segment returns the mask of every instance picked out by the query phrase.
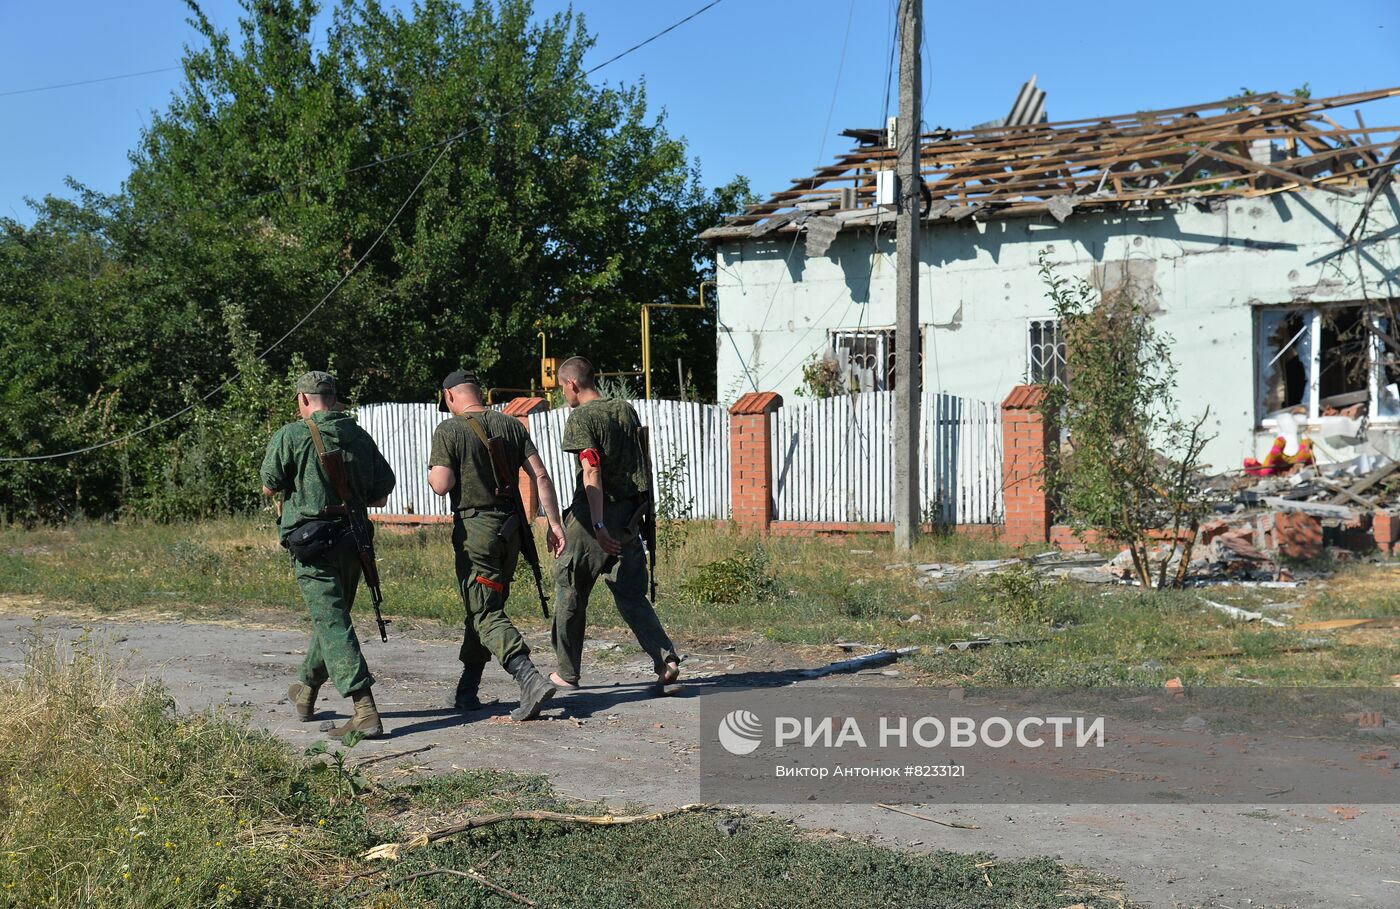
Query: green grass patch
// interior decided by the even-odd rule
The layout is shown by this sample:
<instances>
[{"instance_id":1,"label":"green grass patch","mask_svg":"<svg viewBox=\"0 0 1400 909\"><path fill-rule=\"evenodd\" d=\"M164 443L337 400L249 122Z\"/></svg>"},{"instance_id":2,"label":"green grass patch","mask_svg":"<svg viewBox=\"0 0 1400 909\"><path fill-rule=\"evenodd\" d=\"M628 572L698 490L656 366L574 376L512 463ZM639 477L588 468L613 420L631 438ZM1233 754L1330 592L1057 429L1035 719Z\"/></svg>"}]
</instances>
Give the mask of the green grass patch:
<instances>
[{"instance_id":1,"label":"green grass patch","mask_svg":"<svg viewBox=\"0 0 1400 909\"><path fill-rule=\"evenodd\" d=\"M658 569L658 612L670 632L682 641L764 641L789 645L828 645L838 641L925 648L911 664L937 682L988 685L1159 685L1177 675L1190 684L1385 685L1400 659L1400 636L1392 631L1298 632L1234 620L1203 605L1203 597L1254 611L1285 600L1301 606L1279 614L1292 623L1343 617L1400 615L1400 572L1387 565L1347 565L1331 581L1298 589L1228 588L1143 593L1134 588L1061 582L1019 570L972 579L951 590L921 590L913 568L888 566L934 562L952 564L1016 554L1002 543L955 536L922 537L912 554L897 554L888 535L761 539L697 522L687 525L678 547L661 552ZM50 608L72 605L101 613L159 613L204 620L248 616L300 623L304 612L286 554L277 543L269 515L190 524L96 523L39 529L0 528L0 595L33 595ZM455 589L448 529L436 526L407 533L379 532L378 543L388 616L457 628L463 611ZM545 631L533 587L522 562L507 609L523 631ZM628 634L601 585L589 605L593 634L627 640ZM928 652L942 644L981 637L1026 641L1022 646L936 654Z\"/></svg>"},{"instance_id":2,"label":"green grass patch","mask_svg":"<svg viewBox=\"0 0 1400 909\"><path fill-rule=\"evenodd\" d=\"M743 817L733 836L718 829L716 814L696 814L625 827L584 828L525 822L490 827L410 853L377 886L395 894L405 906L508 906L509 902L456 878L441 874L408 880L410 875L438 869L474 869L494 882L543 905L597 909L672 909L676 906L790 909L845 909L852 906L917 906L923 909L971 909L1014 906L1020 909L1059 908L1077 903L1095 907L1119 906L1118 901L1095 897L1094 888L1076 882L1063 867L1048 858L999 863L986 854L906 853L855 842L822 840L778 820ZM579 805L560 804L559 809L578 811Z\"/></svg>"}]
</instances>

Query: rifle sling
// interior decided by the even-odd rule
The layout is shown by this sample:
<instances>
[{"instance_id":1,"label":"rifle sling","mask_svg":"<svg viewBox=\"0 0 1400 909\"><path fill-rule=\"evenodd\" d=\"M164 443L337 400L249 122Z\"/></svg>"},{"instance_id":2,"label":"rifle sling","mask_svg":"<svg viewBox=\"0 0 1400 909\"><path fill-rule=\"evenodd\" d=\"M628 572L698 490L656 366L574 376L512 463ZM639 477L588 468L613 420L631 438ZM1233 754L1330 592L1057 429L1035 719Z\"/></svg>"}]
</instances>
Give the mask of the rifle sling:
<instances>
[{"instance_id":1,"label":"rifle sling","mask_svg":"<svg viewBox=\"0 0 1400 909\"><path fill-rule=\"evenodd\" d=\"M324 442L322 434L318 426L312 418L308 417L303 419L303 423L308 427L314 446L319 458L324 458L327 452Z\"/></svg>"},{"instance_id":2,"label":"rifle sling","mask_svg":"<svg viewBox=\"0 0 1400 909\"><path fill-rule=\"evenodd\" d=\"M304 423L308 428L318 457L318 461L327 480L334 488L336 484L330 476L325 464L325 460L328 454L320 428L311 417L303 418ZM336 495L344 499L351 490L347 489L335 489ZM336 506L331 506L328 511ZM343 510L345 505L340 506Z\"/></svg>"},{"instance_id":3,"label":"rifle sling","mask_svg":"<svg viewBox=\"0 0 1400 909\"><path fill-rule=\"evenodd\" d=\"M477 420L475 413L464 413L462 416L480 439L485 449L498 485L497 492L497 497L509 497L509 487L502 487L502 473L499 466L496 462L489 443L490 439L484 429Z\"/></svg>"}]
</instances>

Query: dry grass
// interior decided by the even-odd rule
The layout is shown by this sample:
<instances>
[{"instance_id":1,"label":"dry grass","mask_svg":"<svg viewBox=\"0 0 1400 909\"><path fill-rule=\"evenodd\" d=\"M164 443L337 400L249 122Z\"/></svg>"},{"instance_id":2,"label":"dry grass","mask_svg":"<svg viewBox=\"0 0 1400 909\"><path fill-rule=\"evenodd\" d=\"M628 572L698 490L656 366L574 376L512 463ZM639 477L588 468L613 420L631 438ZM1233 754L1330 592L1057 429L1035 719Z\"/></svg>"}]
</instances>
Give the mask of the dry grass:
<instances>
[{"instance_id":1,"label":"dry grass","mask_svg":"<svg viewBox=\"0 0 1400 909\"><path fill-rule=\"evenodd\" d=\"M174 717L168 697L158 686L125 684L114 666L82 640L71 643L32 641L24 671L17 677L0 679L0 817L0 905L125 907L275 905L294 907L314 904L297 879L319 867L338 862L332 840L316 821L330 811L306 767L284 745L237 722L213 715ZM289 831L278 836L254 836L270 822Z\"/></svg>"},{"instance_id":2,"label":"dry grass","mask_svg":"<svg viewBox=\"0 0 1400 909\"><path fill-rule=\"evenodd\" d=\"M985 855L912 854L854 842L828 842L775 819L744 817L737 833L717 830L713 815L675 817L634 827L578 828L534 821L499 824L412 851L401 863L372 865L355 858L371 845L401 838L407 830L481 813L542 809L594 815L604 806L560 799L543 779L493 771L466 771L366 787L328 761L310 762L237 720L211 715L176 716L160 687L125 684L116 668L84 642L58 643L35 640L22 674L0 680L0 893L0 906L30 909L43 906L160 909L191 907L420 907L500 904L487 892L441 875L414 877L428 869L478 869L497 882L548 906L641 909L691 905L751 907L894 905L915 895L919 906L966 909L1008 906L1054 909L1077 902L1100 909L1123 904L1049 858L998 862Z\"/></svg>"}]
</instances>

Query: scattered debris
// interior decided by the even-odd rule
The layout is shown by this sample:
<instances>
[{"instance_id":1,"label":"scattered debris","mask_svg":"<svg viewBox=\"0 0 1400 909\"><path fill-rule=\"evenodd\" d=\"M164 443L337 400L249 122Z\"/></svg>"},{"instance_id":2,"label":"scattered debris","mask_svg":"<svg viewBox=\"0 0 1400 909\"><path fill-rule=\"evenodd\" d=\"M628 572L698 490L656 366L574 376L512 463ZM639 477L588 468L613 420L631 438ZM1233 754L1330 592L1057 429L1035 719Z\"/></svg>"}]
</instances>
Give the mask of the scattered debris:
<instances>
[{"instance_id":1,"label":"scattered debris","mask_svg":"<svg viewBox=\"0 0 1400 909\"><path fill-rule=\"evenodd\" d=\"M1345 630L1363 628L1400 628L1400 616L1374 618L1346 618L1308 622L1293 626L1296 630L1313 631L1336 630Z\"/></svg>"},{"instance_id":2,"label":"scattered debris","mask_svg":"<svg viewBox=\"0 0 1400 909\"><path fill-rule=\"evenodd\" d=\"M380 755L375 755L351 764L355 768L359 768L383 761L406 756L423 752L437 747L437 743L429 743L429 744L415 748L391 752Z\"/></svg>"},{"instance_id":3,"label":"scattered debris","mask_svg":"<svg viewBox=\"0 0 1400 909\"><path fill-rule=\"evenodd\" d=\"M805 679L819 678L831 674L851 672L890 664L902 657L910 655L920 650L919 646L909 646L893 650L883 649L857 657L828 664L824 666L804 670L799 674Z\"/></svg>"},{"instance_id":4,"label":"scattered debris","mask_svg":"<svg viewBox=\"0 0 1400 909\"><path fill-rule=\"evenodd\" d=\"M1324 503L1307 501L1300 501L1271 496L1263 498L1264 504L1281 511L1295 511L1318 517L1339 518L1349 520L1356 517L1356 513L1352 508Z\"/></svg>"},{"instance_id":5,"label":"scattered debris","mask_svg":"<svg viewBox=\"0 0 1400 909\"><path fill-rule=\"evenodd\" d=\"M977 639L950 642L947 649L962 652L993 646L1018 646L1037 642L1030 639L1007 640L1003 639L979 638ZM935 653L946 652L944 648L935 648Z\"/></svg>"},{"instance_id":6,"label":"scattered debris","mask_svg":"<svg viewBox=\"0 0 1400 909\"><path fill-rule=\"evenodd\" d=\"M947 827L959 829L982 829L976 825L965 824L940 820L932 817L914 812L887 803L877 803L877 807L893 812Z\"/></svg>"},{"instance_id":7,"label":"scattered debris","mask_svg":"<svg viewBox=\"0 0 1400 909\"><path fill-rule=\"evenodd\" d=\"M1286 623L1275 619L1264 616L1261 612L1253 612L1225 604L1202 598L1201 602L1213 608L1225 613L1233 618L1247 622L1258 621L1274 627L1286 627Z\"/></svg>"},{"instance_id":8,"label":"scattered debris","mask_svg":"<svg viewBox=\"0 0 1400 909\"><path fill-rule=\"evenodd\" d=\"M404 841L379 844L361 854L362 859L368 861L381 860L398 861L404 852L419 848L466 831L505 822L532 821L589 826L622 826L657 821L683 814L715 810L712 806L701 804L689 804L673 809L640 815L580 815L541 810L526 810L476 816L456 824L414 834Z\"/></svg>"}]
</instances>

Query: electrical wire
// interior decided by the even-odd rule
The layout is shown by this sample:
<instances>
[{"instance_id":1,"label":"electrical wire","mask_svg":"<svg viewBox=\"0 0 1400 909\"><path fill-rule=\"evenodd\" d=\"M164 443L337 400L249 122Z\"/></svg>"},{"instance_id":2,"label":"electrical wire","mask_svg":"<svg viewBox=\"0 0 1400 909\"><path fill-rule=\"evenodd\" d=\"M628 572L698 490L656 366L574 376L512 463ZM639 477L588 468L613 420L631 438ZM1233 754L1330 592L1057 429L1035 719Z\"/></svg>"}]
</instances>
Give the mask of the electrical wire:
<instances>
[{"instance_id":1,"label":"electrical wire","mask_svg":"<svg viewBox=\"0 0 1400 909\"><path fill-rule=\"evenodd\" d=\"M108 82L127 79L179 70L180 66L167 67L63 83L0 92L0 97L8 97Z\"/></svg>"},{"instance_id":2,"label":"electrical wire","mask_svg":"<svg viewBox=\"0 0 1400 909\"><path fill-rule=\"evenodd\" d=\"M357 271L384 239L418 193L433 171L446 155L452 143L473 130L463 130L445 140L440 151L375 239L365 251L318 302L281 336L258 355L256 359L263 360L312 318ZM24 456L0 457L0 463L34 462L59 459L89 453L134 439L175 420L209 400L216 394L241 377L241 371L237 371L198 399L157 421L118 437L84 447L63 452ZM645 46L724 1L712 0L708 4L657 33L585 72L587 76ZM527 101L514 110L529 106ZM503 116L515 111L507 111Z\"/></svg>"},{"instance_id":3,"label":"electrical wire","mask_svg":"<svg viewBox=\"0 0 1400 909\"><path fill-rule=\"evenodd\" d=\"M328 302L333 295L344 285L382 241L416 195L432 172L446 155L450 145L442 149L372 243L330 290L287 331L258 355L257 359L262 360L291 336ZM38 455L0 458L0 463L30 462L56 459L88 453L128 441L169 423L207 401L242 376L241 370L234 373L196 400L160 420L116 438L85 447L64 452Z\"/></svg>"},{"instance_id":4,"label":"electrical wire","mask_svg":"<svg viewBox=\"0 0 1400 909\"><path fill-rule=\"evenodd\" d=\"M8 97L109 82L174 71L182 69L184 65L175 65L166 67L75 81L0 92L0 97ZM317 36L309 42L313 47L324 36Z\"/></svg>"},{"instance_id":5,"label":"electrical wire","mask_svg":"<svg viewBox=\"0 0 1400 909\"><path fill-rule=\"evenodd\" d=\"M718 4L724 0L714 0L680 20L616 55L586 71L584 75L589 75L622 58L644 47L677 28L689 22Z\"/></svg>"},{"instance_id":6,"label":"electrical wire","mask_svg":"<svg viewBox=\"0 0 1400 909\"><path fill-rule=\"evenodd\" d=\"M842 41L841 50L834 86L826 118L820 137L819 150L816 157L816 167L821 168L825 146L840 87L852 24L855 5L855 0L851 0L845 31Z\"/></svg>"}]
</instances>

